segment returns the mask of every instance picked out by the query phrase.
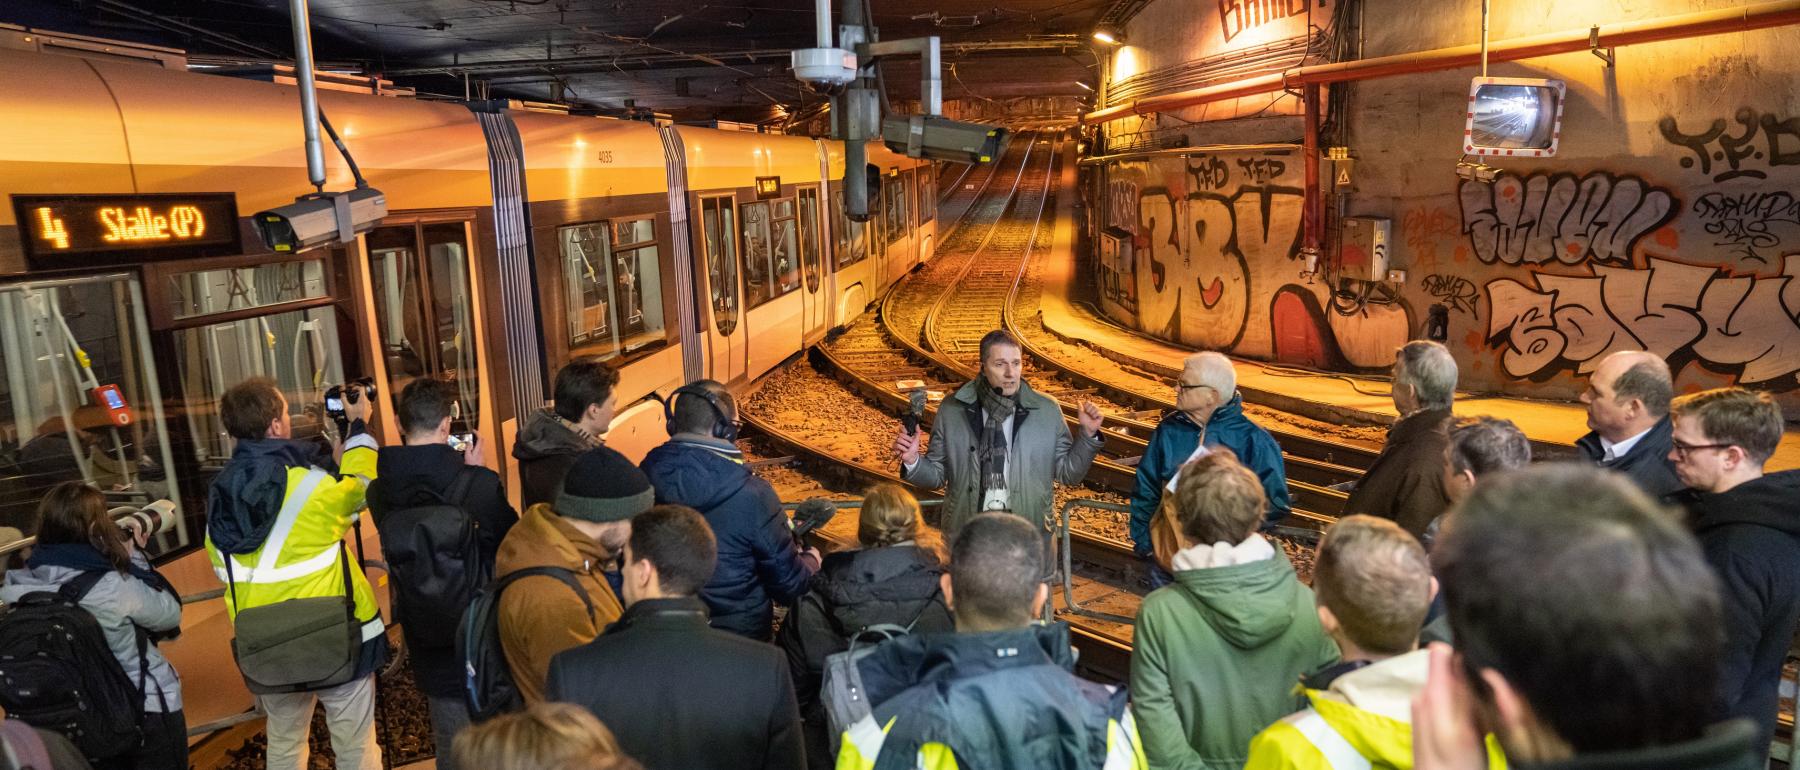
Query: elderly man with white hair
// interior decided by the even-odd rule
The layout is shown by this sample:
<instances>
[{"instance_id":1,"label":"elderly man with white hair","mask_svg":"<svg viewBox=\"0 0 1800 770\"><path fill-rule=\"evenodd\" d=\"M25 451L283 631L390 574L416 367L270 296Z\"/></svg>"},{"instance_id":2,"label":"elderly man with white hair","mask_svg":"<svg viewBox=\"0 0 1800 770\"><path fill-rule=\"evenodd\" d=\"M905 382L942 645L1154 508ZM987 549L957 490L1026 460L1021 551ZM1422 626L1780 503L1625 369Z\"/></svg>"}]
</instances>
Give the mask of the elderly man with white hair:
<instances>
[{"instance_id":1,"label":"elderly man with white hair","mask_svg":"<svg viewBox=\"0 0 1800 770\"><path fill-rule=\"evenodd\" d=\"M1290 501L1281 449L1270 433L1244 416L1241 395L1237 392L1235 371L1231 359L1217 352L1203 352L1188 356L1176 384L1176 409L1166 414L1154 432L1137 467L1136 486L1131 500L1129 530L1137 554L1150 563L1152 587L1166 584L1172 578L1153 558L1150 525L1164 495L1168 493L1181 466L1213 447L1225 447L1259 477L1269 502L1264 521L1271 523L1289 514Z\"/></svg>"},{"instance_id":2,"label":"elderly man with white hair","mask_svg":"<svg viewBox=\"0 0 1800 770\"><path fill-rule=\"evenodd\" d=\"M1398 350L1393 372L1392 399L1400 417L1389 427L1388 442L1364 476L1356 482L1342 513L1347 514L1368 514L1392 520L1419 538L1431 522L1448 508L1450 501L1445 484L1449 442L1448 428L1453 419L1451 409L1458 376L1457 362L1443 345L1428 341L1411 341Z\"/></svg>"}]
</instances>

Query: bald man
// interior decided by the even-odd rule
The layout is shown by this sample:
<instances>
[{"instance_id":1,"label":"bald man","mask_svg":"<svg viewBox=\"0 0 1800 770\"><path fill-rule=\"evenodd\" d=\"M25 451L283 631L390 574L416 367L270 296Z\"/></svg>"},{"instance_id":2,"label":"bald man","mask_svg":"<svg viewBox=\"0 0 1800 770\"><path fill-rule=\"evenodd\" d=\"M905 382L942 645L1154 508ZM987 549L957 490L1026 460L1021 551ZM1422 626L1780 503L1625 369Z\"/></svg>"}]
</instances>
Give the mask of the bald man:
<instances>
[{"instance_id":1,"label":"bald man","mask_svg":"<svg viewBox=\"0 0 1800 770\"><path fill-rule=\"evenodd\" d=\"M1593 430L1576 442L1586 456L1604 468L1624 473L1653 498L1660 499L1685 488L1668 459L1671 446L1672 425L1669 414L1673 390L1671 371L1664 360L1646 351L1618 351L1603 358L1580 397L1587 410L1587 425Z\"/></svg>"}]
</instances>

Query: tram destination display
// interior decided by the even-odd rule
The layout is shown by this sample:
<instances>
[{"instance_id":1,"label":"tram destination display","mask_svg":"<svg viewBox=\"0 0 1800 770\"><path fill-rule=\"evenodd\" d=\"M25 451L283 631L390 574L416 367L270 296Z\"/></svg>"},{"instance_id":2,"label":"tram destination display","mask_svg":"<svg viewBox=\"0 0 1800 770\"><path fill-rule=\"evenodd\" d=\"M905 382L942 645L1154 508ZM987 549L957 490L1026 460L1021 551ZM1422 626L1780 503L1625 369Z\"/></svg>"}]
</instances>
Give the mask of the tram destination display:
<instances>
[{"instance_id":1,"label":"tram destination display","mask_svg":"<svg viewBox=\"0 0 1800 770\"><path fill-rule=\"evenodd\" d=\"M53 269L232 253L239 248L239 229L234 193L184 193L176 194L64 195L13 195L12 200L28 262L33 269Z\"/></svg>"}]
</instances>

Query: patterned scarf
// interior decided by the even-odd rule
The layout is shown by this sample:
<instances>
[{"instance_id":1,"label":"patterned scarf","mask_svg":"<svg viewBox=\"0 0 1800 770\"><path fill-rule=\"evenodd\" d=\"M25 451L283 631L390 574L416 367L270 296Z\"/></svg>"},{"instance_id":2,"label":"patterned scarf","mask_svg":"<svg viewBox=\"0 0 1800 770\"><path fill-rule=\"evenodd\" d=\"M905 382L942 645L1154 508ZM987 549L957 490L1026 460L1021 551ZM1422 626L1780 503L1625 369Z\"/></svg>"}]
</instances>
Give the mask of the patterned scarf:
<instances>
[{"instance_id":1,"label":"patterned scarf","mask_svg":"<svg viewBox=\"0 0 1800 770\"><path fill-rule=\"evenodd\" d=\"M1006 464L1008 449L1005 428L1006 423L1013 418L1018 405L1017 395L1006 396L993 389L983 376L976 380L977 401L985 417L984 429L979 438L977 451L980 467L983 501L990 491L1002 491L1007 489Z\"/></svg>"}]
</instances>

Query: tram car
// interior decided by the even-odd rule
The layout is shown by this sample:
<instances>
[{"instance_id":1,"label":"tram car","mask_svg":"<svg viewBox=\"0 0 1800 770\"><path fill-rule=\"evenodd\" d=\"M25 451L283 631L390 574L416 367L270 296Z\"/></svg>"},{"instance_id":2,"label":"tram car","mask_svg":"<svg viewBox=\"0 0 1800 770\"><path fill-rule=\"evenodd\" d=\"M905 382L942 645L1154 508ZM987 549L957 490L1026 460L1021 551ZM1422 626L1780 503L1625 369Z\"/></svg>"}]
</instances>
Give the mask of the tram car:
<instances>
[{"instance_id":1,"label":"tram car","mask_svg":"<svg viewBox=\"0 0 1800 770\"><path fill-rule=\"evenodd\" d=\"M458 430L476 430L490 444L484 461L518 487L507 449L522 418L545 405L553 372L574 356L597 356L618 366L620 413L607 442L635 459L665 438L660 404L647 397L705 376L740 388L857 315L934 249L935 175L930 164L869 147L883 180L868 223L851 223L841 212L842 143L808 138L562 114L517 102L457 103L383 94L379 81L323 83L318 102L371 186L385 194L388 215L352 243L277 255L264 246L247 217L309 193L294 84L189 72L178 52L137 60L46 53L0 45L0 198L0 471L0 523L30 532L36 502L50 485L75 478L94 482L122 505L173 498L183 514L152 546L185 594L210 587L201 543L207 486L234 450L215 406L224 389L253 375L274 378L285 392L300 435L316 428L325 389L354 377L371 377L382 405L373 430L385 444L400 439L391 399L413 378L445 377L460 388ZM327 142L328 191L352 188L352 170ZM29 45L30 34L0 30Z\"/></svg>"}]
</instances>

